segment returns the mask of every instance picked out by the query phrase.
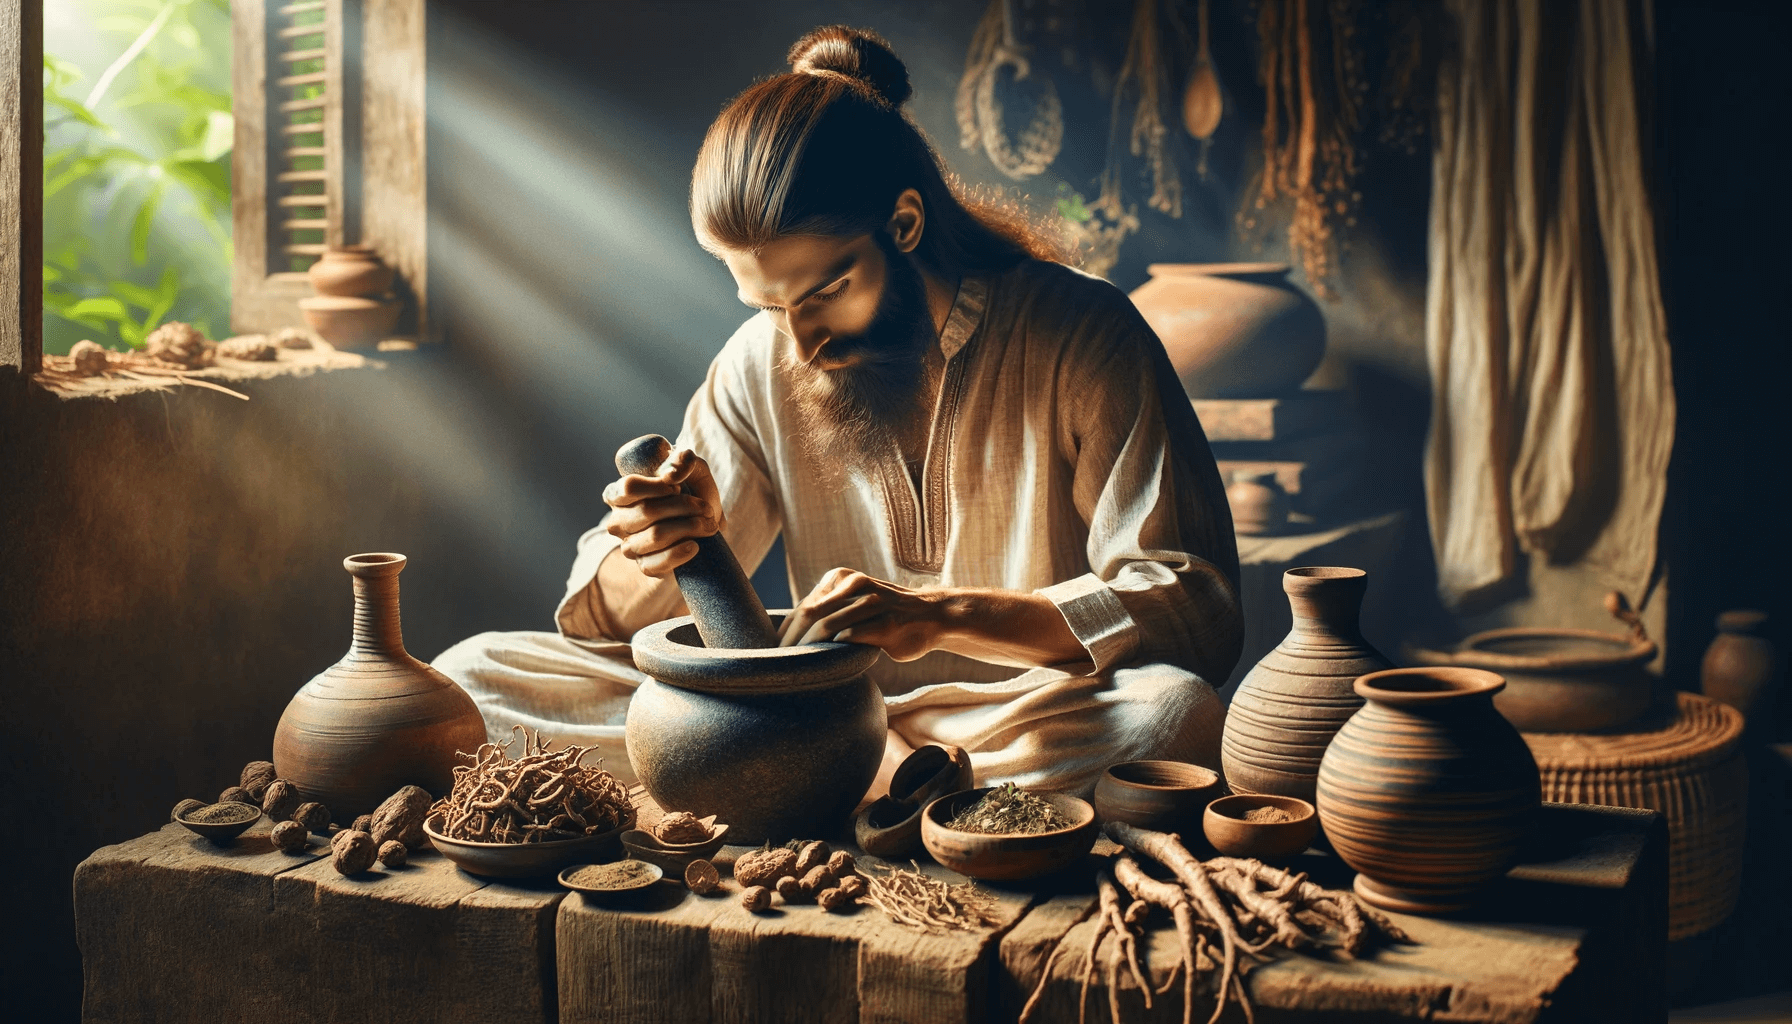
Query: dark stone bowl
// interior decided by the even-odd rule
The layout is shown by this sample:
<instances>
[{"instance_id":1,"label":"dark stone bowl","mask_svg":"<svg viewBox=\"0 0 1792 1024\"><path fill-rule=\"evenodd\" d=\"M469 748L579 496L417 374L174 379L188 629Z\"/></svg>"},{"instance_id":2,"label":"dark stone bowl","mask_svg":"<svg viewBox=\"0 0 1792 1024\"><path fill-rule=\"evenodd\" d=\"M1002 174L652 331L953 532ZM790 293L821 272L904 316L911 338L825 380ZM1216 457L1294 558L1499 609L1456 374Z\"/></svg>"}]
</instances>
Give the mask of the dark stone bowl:
<instances>
[{"instance_id":1,"label":"dark stone bowl","mask_svg":"<svg viewBox=\"0 0 1792 1024\"><path fill-rule=\"evenodd\" d=\"M504 878L523 878L551 876L571 864L602 863L617 859L621 853L619 836L633 824L632 820L607 831L575 839L527 843L492 843L450 839L438 833L430 822L425 821L424 830L430 843L448 860L467 873L485 877Z\"/></svg>"},{"instance_id":2,"label":"dark stone bowl","mask_svg":"<svg viewBox=\"0 0 1792 1024\"><path fill-rule=\"evenodd\" d=\"M633 637L634 662L653 680L639 687L631 700L625 729L630 764L660 808L715 816L732 824L730 843L834 836L871 784L883 757L887 724L883 695L865 675L881 652L873 646L829 642L782 648L705 649L689 616L648 626Z\"/></svg>"}]
</instances>

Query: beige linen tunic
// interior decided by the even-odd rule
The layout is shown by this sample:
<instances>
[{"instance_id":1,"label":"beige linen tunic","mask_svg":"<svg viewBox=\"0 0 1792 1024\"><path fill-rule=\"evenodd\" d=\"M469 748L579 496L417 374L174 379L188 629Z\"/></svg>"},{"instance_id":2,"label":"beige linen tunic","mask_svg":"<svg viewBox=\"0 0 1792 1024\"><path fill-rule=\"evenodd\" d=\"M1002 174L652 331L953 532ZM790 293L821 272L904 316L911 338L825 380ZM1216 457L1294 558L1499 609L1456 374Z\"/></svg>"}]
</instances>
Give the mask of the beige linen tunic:
<instances>
[{"instance_id":1,"label":"beige linen tunic","mask_svg":"<svg viewBox=\"0 0 1792 1024\"><path fill-rule=\"evenodd\" d=\"M708 461L726 511L725 538L750 573L782 531L792 594L805 595L827 571L842 565L907 587L976 586L1039 592L1052 599L1087 650L1089 664L1026 671L937 651L908 664L880 658L871 674L888 699L892 732L909 746L948 741L970 749L979 778L1086 791L1102 766L1132 756L1176 756L1215 764L1222 709L1205 680L1225 680L1239 655L1241 632L1235 545L1221 481L1199 424L1160 343L1123 293L1106 282L1056 264L1030 261L1000 276L963 281L940 338L945 370L917 487L894 447L880 469L848 476L818 472L803 447L783 362L791 344L763 314L749 319L726 343L688 407L678 441ZM569 738L601 723L618 736L627 693L639 680L596 594L598 565L618 547L605 522L583 535L556 620L561 636L488 634L452 649L436 663L475 693L494 732L520 721ZM657 583L649 599L661 618L685 612L670 579ZM593 677L614 684L596 694L571 682ZM542 685L515 675L535 671L558 682ZM587 672L580 659L608 663Z\"/></svg>"}]
</instances>

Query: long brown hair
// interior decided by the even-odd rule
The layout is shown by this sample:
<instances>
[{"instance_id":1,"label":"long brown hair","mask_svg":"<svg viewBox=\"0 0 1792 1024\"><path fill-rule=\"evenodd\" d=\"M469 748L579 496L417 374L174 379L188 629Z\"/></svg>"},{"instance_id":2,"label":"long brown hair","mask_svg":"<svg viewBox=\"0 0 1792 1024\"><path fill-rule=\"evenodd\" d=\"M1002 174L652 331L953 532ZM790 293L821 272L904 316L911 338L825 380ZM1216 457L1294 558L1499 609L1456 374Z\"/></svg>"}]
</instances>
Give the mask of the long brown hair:
<instances>
[{"instance_id":1,"label":"long brown hair","mask_svg":"<svg viewBox=\"0 0 1792 1024\"><path fill-rule=\"evenodd\" d=\"M693 175L690 213L699 242L708 250L755 251L777 237L796 234L858 236L879 230L888 222L900 192L913 187L921 196L926 219L915 256L933 272L950 277L1001 272L1030 257L1061 260L1060 246L1034 227L1018 205L995 196L973 196L949 173L917 124L900 108L912 93L906 67L877 33L835 25L815 29L798 40L787 56L794 70L755 84L731 101L707 132Z\"/></svg>"}]
</instances>

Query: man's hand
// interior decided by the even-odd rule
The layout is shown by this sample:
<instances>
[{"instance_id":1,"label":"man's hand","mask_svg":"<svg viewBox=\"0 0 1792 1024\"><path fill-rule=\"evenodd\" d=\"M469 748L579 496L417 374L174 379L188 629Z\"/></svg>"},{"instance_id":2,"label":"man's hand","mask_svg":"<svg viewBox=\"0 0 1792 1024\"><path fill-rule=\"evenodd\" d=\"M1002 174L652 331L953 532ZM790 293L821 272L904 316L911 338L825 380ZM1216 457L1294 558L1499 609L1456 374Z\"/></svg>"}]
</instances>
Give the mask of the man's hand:
<instances>
[{"instance_id":1,"label":"man's hand","mask_svg":"<svg viewBox=\"0 0 1792 1024\"><path fill-rule=\"evenodd\" d=\"M945 626L951 592L946 590L914 591L843 567L830 570L785 620L780 631L780 647L824 641L853 642L880 647L895 661L913 661L939 646Z\"/></svg>"},{"instance_id":2,"label":"man's hand","mask_svg":"<svg viewBox=\"0 0 1792 1024\"><path fill-rule=\"evenodd\" d=\"M656 476L626 475L604 488L603 499L616 512L606 530L622 541L618 550L648 576L662 579L696 555L696 539L720 533L725 523L718 490L706 462L689 449L679 449ZM687 485L692 493L683 493Z\"/></svg>"}]
</instances>

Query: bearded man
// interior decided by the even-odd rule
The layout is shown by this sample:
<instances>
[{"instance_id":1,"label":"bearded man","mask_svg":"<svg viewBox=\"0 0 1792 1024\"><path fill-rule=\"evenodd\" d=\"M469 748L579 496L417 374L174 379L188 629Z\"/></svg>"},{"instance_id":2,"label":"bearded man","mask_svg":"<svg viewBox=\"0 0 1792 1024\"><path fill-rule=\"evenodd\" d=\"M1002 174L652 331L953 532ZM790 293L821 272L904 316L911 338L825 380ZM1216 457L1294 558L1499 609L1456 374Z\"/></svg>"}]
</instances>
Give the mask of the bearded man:
<instances>
[{"instance_id":1,"label":"bearded man","mask_svg":"<svg viewBox=\"0 0 1792 1024\"><path fill-rule=\"evenodd\" d=\"M723 347L686 411L677 454L657 476L626 475L603 492L612 512L581 540L554 633L485 634L451 648L435 664L475 696L495 737L521 723L565 742L621 741L629 694L642 682L625 642L639 628L685 612L671 572L694 555L696 538L721 532L749 573L782 532L793 594L806 594L782 628L783 644L850 640L884 650L871 675L886 697L890 731L886 769L911 748L934 741L966 748L980 786L1003 781L1086 794L1107 764L1150 757L1217 765L1223 709L1209 683L1226 679L1241 649L1236 550L1221 482L1200 426L1159 341L1117 288L1048 260L1021 219L969 201L942 173L939 158L901 107L910 92L906 68L876 35L835 26L809 33L790 52L794 71L757 84L731 102L707 133L693 176L691 212L698 241L725 262L753 314Z\"/></svg>"}]
</instances>

